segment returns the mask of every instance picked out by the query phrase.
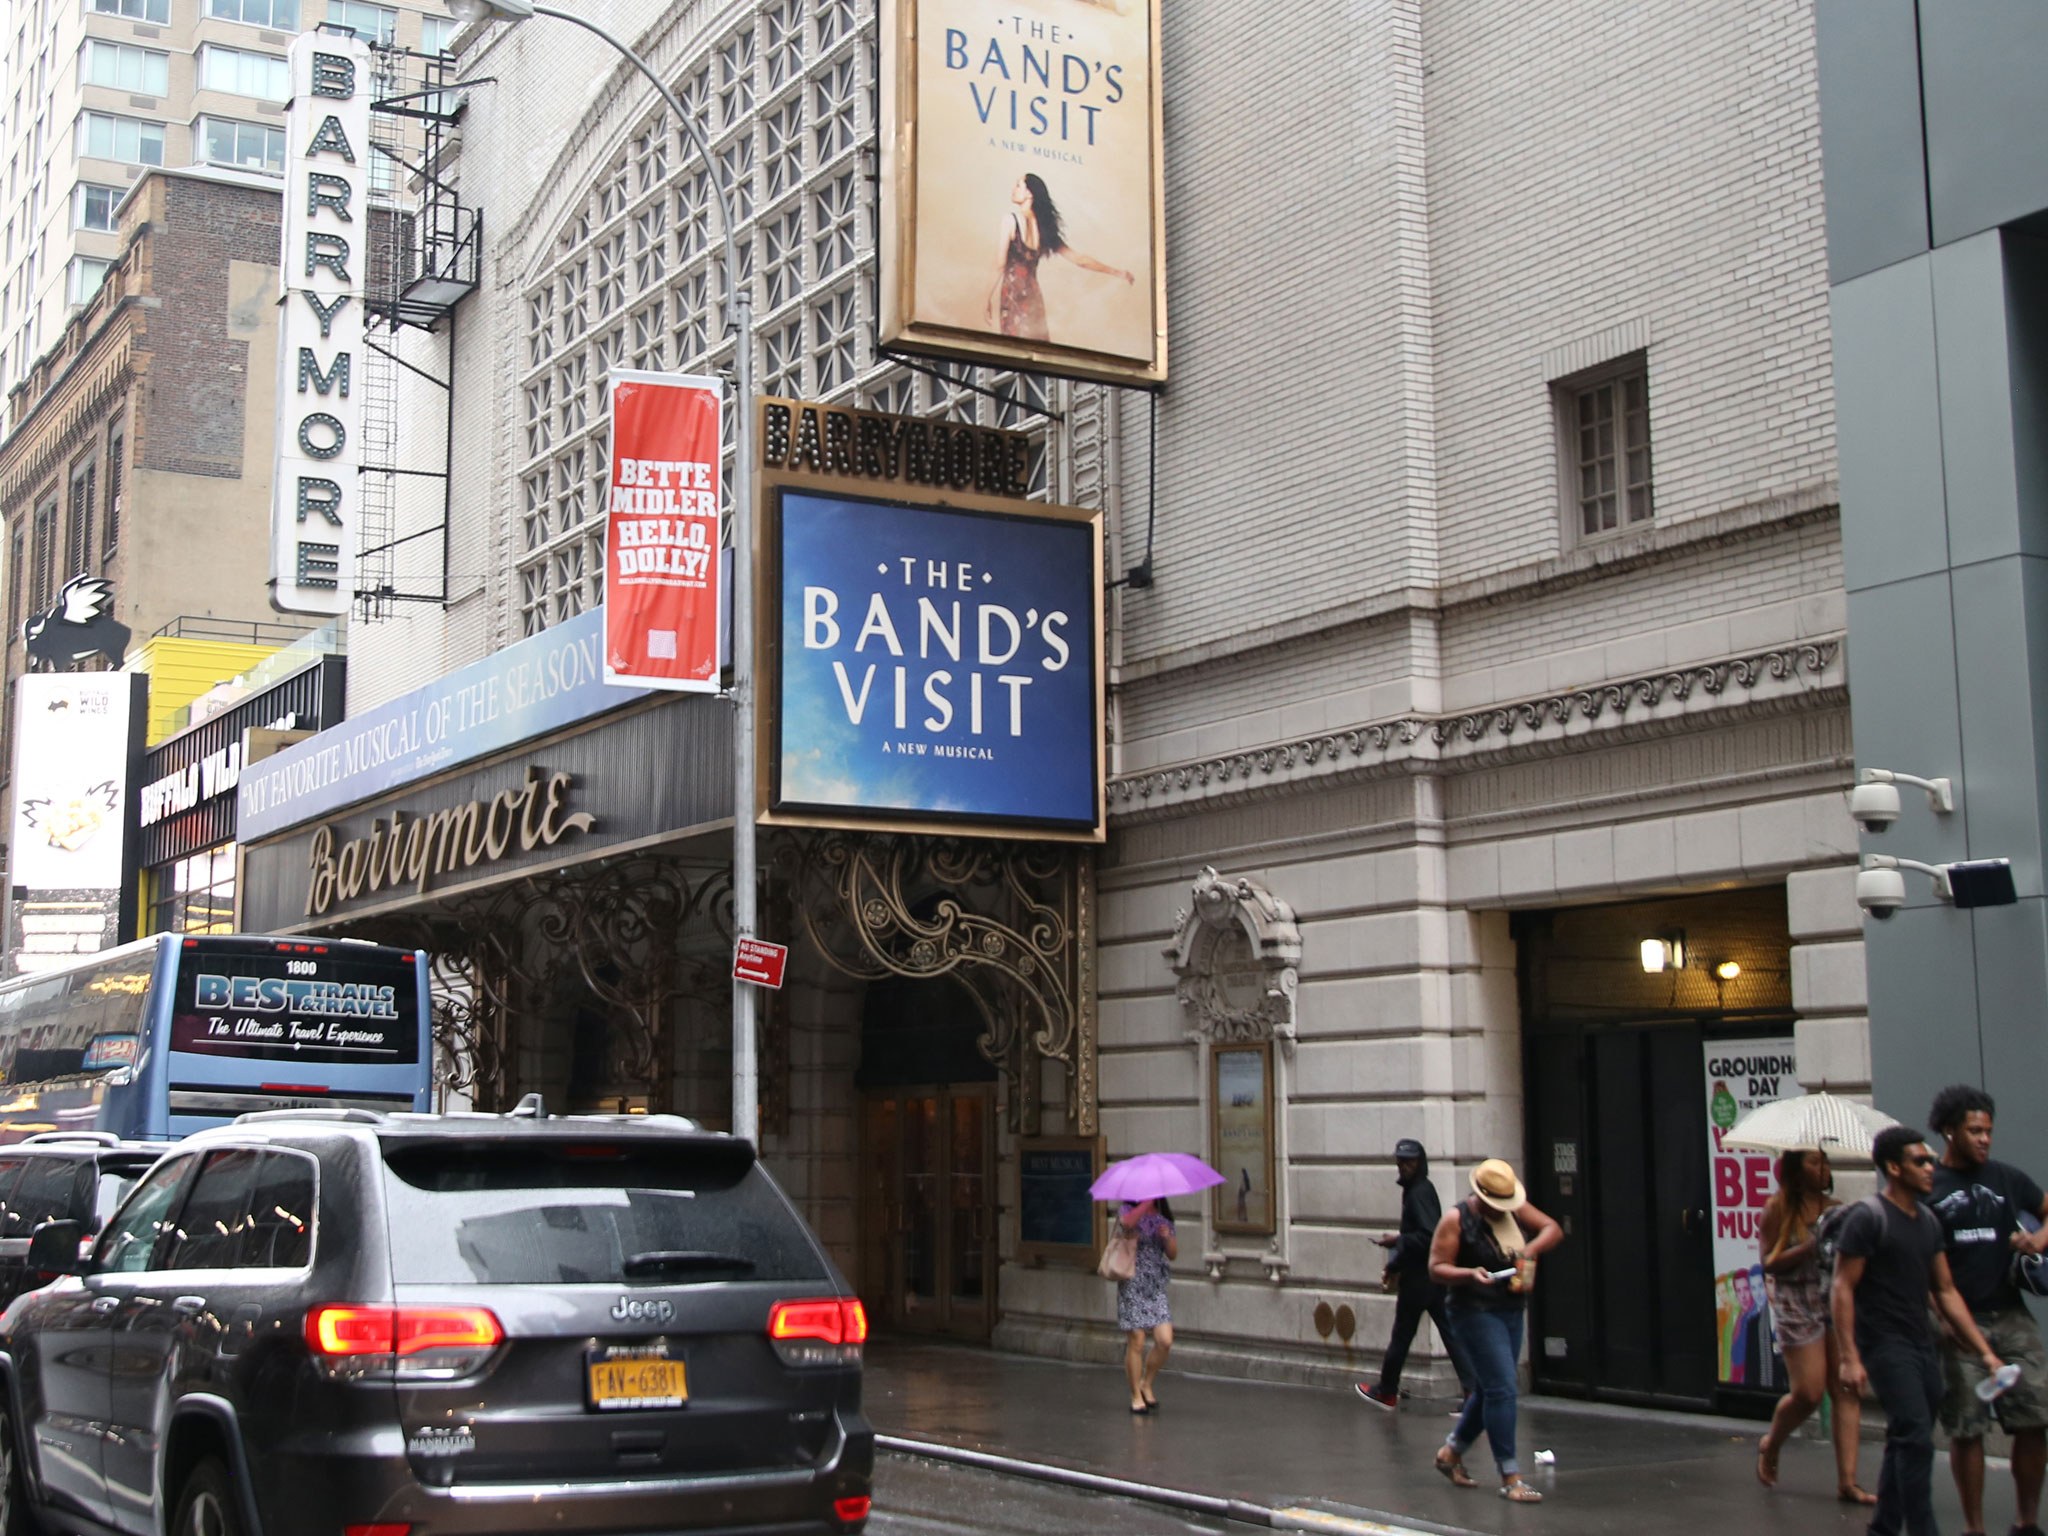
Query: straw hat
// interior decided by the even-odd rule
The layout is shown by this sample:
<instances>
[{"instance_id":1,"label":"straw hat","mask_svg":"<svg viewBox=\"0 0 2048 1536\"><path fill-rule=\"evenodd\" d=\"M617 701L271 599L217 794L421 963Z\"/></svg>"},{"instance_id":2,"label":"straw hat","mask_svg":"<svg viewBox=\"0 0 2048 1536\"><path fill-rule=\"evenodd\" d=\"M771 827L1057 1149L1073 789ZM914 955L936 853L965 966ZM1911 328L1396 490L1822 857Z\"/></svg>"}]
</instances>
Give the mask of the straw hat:
<instances>
[{"instance_id":1,"label":"straw hat","mask_svg":"<svg viewBox=\"0 0 2048 1536\"><path fill-rule=\"evenodd\" d=\"M1499 1159L1488 1159L1479 1164L1470 1175L1470 1189L1483 1203L1497 1211L1509 1214L1526 1204L1526 1190L1509 1163Z\"/></svg>"}]
</instances>

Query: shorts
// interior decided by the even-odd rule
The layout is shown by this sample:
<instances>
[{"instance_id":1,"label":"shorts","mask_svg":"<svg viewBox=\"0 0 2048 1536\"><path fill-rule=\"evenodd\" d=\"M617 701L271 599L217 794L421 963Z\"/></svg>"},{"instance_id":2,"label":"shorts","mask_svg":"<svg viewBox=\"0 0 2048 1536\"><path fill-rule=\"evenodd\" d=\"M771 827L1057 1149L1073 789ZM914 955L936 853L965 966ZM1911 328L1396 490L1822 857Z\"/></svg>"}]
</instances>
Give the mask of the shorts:
<instances>
[{"instance_id":1,"label":"shorts","mask_svg":"<svg viewBox=\"0 0 2048 1536\"><path fill-rule=\"evenodd\" d=\"M1823 1341L1831 1324L1827 1296L1821 1285L1817 1268L1810 1267L1792 1276L1766 1276L1765 1284L1775 1331L1780 1349L1804 1347Z\"/></svg>"},{"instance_id":2,"label":"shorts","mask_svg":"<svg viewBox=\"0 0 2048 1536\"><path fill-rule=\"evenodd\" d=\"M2030 1313L2024 1305L1975 1314L1974 1320L1994 1353L2003 1361L2021 1365L2020 1380L1988 1405L1976 1396L1974 1387L1988 1375L1982 1364L1945 1340L1941 1347L1944 1393L1940 1414L1941 1425L1954 1439L1979 1439L1995 1425L2008 1431L2048 1429L2048 1350Z\"/></svg>"}]
</instances>

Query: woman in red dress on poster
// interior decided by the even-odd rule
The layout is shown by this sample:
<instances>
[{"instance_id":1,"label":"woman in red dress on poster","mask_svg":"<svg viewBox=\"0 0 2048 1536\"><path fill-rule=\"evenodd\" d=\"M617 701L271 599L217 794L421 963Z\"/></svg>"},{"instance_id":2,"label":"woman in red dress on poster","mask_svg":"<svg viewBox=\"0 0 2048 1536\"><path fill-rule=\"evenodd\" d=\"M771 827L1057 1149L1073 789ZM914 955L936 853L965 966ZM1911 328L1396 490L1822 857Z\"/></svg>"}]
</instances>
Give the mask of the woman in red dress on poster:
<instances>
[{"instance_id":1,"label":"woman in red dress on poster","mask_svg":"<svg viewBox=\"0 0 2048 1536\"><path fill-rule=\"evenodd\" d=\"M1135 275L1130 270L1116 268L1073 249L1065 241L1061 218L1044 181L1034 173L1026 173L1017 180L1010 195L1014 210L1004 217L998 274L985 305L985 316L1005 336L1044 341L1050 339L1044 301L1037 276L1040 264L1050 256L1061 256L1082 269L1134 283Z\"/></svg>"}]
</instances>

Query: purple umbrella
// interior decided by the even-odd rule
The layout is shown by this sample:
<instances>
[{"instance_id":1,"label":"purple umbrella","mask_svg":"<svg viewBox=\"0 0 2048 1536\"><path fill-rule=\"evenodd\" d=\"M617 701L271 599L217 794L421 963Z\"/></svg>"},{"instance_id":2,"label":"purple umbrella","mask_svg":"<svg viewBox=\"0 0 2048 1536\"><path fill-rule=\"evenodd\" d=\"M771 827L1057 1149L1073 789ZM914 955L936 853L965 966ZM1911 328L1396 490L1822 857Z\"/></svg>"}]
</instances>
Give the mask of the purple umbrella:
<instances>
[{"instance_id":1,"label":"purple umbrella","mask_svg":"<svg viewBox=\"0 0 2048 1536\"><path fill-rule=\"evenodd\" d=\"M1225 1182L1224 1176L1196 1157L1186 1153L1144 1153L1112 1164L1091 1187L1090 1193L1096 1200L1137 1202L1153 1198L1187 1195Z\"/></svg>"}]
</instances>

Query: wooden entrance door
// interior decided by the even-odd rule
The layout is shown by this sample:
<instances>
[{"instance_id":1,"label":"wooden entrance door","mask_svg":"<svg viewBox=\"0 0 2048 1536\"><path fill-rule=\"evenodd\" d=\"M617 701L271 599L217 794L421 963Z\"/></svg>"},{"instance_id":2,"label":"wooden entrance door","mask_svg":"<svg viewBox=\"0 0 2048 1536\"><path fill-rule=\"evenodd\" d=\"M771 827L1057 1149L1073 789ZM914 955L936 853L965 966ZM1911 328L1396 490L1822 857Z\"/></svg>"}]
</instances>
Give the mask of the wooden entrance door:
<instances>
[{"instance_id":1,"label":"wooden entrance door","mask_svg":"<svg viewBox=\"0 0 2048 1536\"><path fill-rule=\"evenodd\" d=\"M861 1293L878 1328L986 1340L995 1318L994 1094L989 1083L869 1091L862 1102Z\"/></svg>"}]
</instances>

